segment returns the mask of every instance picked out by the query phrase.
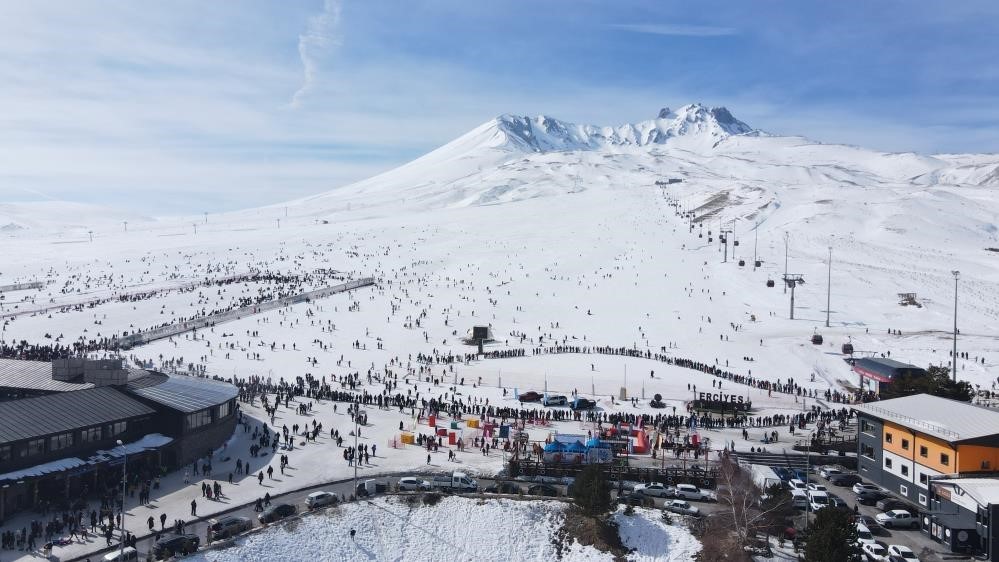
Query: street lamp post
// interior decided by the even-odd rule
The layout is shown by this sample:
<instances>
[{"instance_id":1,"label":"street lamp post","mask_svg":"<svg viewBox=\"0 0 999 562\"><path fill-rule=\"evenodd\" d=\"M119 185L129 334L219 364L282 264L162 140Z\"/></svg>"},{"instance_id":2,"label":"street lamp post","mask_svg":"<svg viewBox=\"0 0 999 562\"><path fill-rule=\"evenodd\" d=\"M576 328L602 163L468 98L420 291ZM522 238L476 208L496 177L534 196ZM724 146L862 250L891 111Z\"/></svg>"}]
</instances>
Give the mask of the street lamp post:
<instances>
[{"instance_id":1,"label":"street lamp post","mask_svg":"<svg viewBox=\"0 0 999 562\"><path fill-rule=\"evenodd\" d=\"M952 379L956 382L957 372L957 336L958 332L957 323L958 284L960 273L957 269L951 272L953 274L955 283L954 302L954 321L953 338L952 361Z\"/></svg>"},{"instance_id":2,"label":"street lamp post","mask_svg":"<svg viewBox=\"0 0 999 562\"><path fill-rule=\"evenodd\" d=\"M120 529L121 533L120 550L119 560L124 560L124 551L126 535L125 530L125 512L126 490L127 458L127 450L121 440L116 440L117 445L122 447L123 453L123 463L122 490L121 519Z\"/></svg>"},{"instance_id":3,"label":"street lamp post","mask_svg":"<svg viewBox=\"0 0 999 562\"><path fill-rule=\"evenodd\" d=\"M828 263L827 284L827 313L825 325L827 328L830 327L830 320L831 298L831 272L832 250L832 246L829 246L829 259Z\"/></svg>"},{"instance_id":4,"label":"street lamp post","mask_svg":"<svg viewBox=\"0 0 999 562\"><path fill-rule=\"evenodd\" d=\"M786 230L784 233L785 249L785 277L788 272L788 252L789 234ZM784 291L785 295L787 291L787 286L785 283Z\"/></svg>"}]
</instances>

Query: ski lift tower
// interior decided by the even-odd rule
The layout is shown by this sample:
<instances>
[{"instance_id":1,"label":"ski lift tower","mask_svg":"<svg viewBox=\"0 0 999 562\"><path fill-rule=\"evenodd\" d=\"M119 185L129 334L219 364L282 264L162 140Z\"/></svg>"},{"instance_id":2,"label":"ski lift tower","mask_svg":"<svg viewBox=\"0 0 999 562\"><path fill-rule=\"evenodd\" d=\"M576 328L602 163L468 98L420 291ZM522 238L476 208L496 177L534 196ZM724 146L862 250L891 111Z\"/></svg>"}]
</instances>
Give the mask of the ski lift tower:
<instances>
[{"instance_id":1,"label":"ski lift tower","mask_svg":"<svg viewBox=\"0 0 999 562\"><path fill-rule=\"evenodd\" d=\"M783 278L786 287L791 289L790 306L790 319L794 320L794 291L797 286L805 283L803 275L799 274L792 274L784 273Z\"/></svg>"},{"instance_id":2,"label":"ski lift tower","mask_svg":"<svg viewBox=\"0 0 999 562\"><path fill-rule=\"evenodd\" d=\"M720 240L724 247L724 256L723 263L727 263L727 258L728 236L734 232L730 229L725 229L720 231ZM733 254L734 256L734 249Z\"/></svg>"}]
</instances>

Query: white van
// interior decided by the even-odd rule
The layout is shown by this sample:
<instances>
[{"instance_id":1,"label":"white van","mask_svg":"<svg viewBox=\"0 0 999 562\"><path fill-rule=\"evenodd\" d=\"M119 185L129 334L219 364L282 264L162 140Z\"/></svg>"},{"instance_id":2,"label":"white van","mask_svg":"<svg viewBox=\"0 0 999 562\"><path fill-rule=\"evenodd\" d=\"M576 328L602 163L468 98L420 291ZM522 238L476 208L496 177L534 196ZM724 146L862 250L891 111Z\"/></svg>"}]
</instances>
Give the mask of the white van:
<instances>
[{"instance_id":1,"label":"white van","mask_svg":"<svg viewBox=\"0 0 999 562\"><path fill-rule=\"evenodd\" d=\"M829 505L829 500L827 492L821 491L809 491L808 496L809 506L812 511L817 511L826 507Z\"/></svg>"},{"instance_id":2,"label":"white van","mask_svg":"<svg viewBox=\"0 0 999 562\"><path fill-rule=\"evenodd\" d=\"M130 547L126 547L123 549L116 549L112 552L104 556L103 561L108 562L131 562L138 561L138 554L135 548Z\"/></svg>"},{"instance_id":3,"label":"white van","mask_svg":"<svg viewBox=\"0 0 999 562\"><path fill-rule=\"evenodd\" d=\"M808 495L803 490L797 489L792 489L790 493L791 493L791 504L793 508L802 509L808 509L809 505Z\"/></svg>"},{"instance_id":4,"label":"white van","mask_svg":"<svg viewBox=\"0 0 999 562\"><path fill-rule=\"evenodd\" d=\"M802 480L798 479L793 479L789 481L789 486L791 490L798 490L807 491L807 483Z\"/></svg>"}]
</instances>

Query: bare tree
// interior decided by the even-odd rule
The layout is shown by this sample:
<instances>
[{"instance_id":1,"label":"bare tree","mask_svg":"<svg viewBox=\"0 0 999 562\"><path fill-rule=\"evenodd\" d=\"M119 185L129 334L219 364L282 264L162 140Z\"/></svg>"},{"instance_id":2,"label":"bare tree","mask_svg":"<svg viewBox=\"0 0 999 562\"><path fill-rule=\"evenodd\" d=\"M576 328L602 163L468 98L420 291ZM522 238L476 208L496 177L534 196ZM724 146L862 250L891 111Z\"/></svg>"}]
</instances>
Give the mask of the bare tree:
<instances>
[{"instance_id":1,"label":"bare tree","mask_svg":"<svg viewBox=\"0 0 999 562\"><path fill-rule=\"evenodd\" d=\"M719 504L725 507L726 518L730 520L733 531L740 545L748 545L762 532L768 532L774 525L784 522L790 510L790 503L786 495L772 496L761 502L762 492L756 485L747 471L742 469L726 454L719 463L718 474L717 499Z\"/></svg>"}]
</instances>

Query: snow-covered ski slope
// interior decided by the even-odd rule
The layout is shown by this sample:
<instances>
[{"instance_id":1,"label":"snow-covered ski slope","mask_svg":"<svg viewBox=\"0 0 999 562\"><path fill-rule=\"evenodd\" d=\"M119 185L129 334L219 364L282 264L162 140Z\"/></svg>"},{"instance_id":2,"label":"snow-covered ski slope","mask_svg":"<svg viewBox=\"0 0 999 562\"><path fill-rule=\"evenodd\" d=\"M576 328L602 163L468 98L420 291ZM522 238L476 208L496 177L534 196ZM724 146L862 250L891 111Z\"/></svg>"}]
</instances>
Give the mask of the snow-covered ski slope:
<instances>
[{"instance_id":1,"label":"snow-covered ski slope","mask_svg":"<svg viewBox=\"0 0 999 562\"><path fill-rule=\"evenodd\" d=\"M734 371L805 379L815 372L824 385L851 376L836 352L851 336L858 352L883 353L918 364L947 363L953 317L954 270L960 270L960 349L987 362L967 363L961 375L987 387L993 380L999 322L999 254L986 249L999 246L998 156L893 154L762 133L739 121L726 110L693 105L659 112L655 120L616 127L577 125L545 117L500 116L419 159L378 176L305 199L267 207L215 215L130 222L126 234L116 214L113 223L78 214L65 228L33 226L21 211L5 234L7 264L0 270L0 283L48 276L55 285L65 276L115 270L117 284L154 283L174 274L197 277L207 264L225 263L235 272L249 266L280 271L330 267L396 282L421 286L392 318L389 303L376 301L377 314L358 323L367 328L389 321L394 355L436 348L461 350L452 333L486 321L515 348L511 332L593 344L658 348L673 342L677 355L729 364ZM58 328L71 340L84 330L126 330L165 321L159 306L199 309L205 303L164 297L153 310L109 314L94 328L95 311L66 312ZM788 299L781 286L787 233L789 272L804 274L807 283L797 289L796 321L787 321ZM37 340L53 329L44 317L21 318L6 328L6 336ZM828 246L833 246L831 328L824 329ZM432 308L434 320L419 330L398 328L406 315ZM716 234L723 227L740 243L726 264ZM897 293L914 292L923 307L899 306ZM699 225L691 233L675 207L692 210ZM826 335L826 346L813 348L806 341L816 326ZM752 259L756 237L762 268L754 271ZM384 300L403 299L386 285ZM654 183L669 178L684 180L663 188ZM285 367L267 364L263 371L278 373ZM86 243L88 227L95 231L95 244ZM146 347L157 354L175 346Z\"/></svg>"}]
</instances>

